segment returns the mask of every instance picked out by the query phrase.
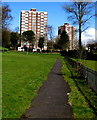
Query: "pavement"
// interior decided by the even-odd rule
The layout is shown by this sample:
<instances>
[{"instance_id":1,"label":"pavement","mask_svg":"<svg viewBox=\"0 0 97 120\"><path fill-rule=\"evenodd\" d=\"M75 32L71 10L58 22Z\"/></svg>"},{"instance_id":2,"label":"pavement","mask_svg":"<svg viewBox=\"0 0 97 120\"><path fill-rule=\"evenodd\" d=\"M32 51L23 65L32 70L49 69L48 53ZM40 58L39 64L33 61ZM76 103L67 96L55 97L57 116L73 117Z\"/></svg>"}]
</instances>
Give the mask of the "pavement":
<instances>
[{"instance_id":1,"label":"pavement","mask_svg":"<svg viewBox=\"0 0 97 120\"><path fill-rule=\"evenodd\" d=\"M73 108L69 105L68 101L68 97L67 93L71 92L70 91L69 85L68 84L64 79L61 72L62 64L60 59L57 59L57 60L48 76L48 78L43 84L41 88L39 89L37 97L32 101L30 108L26 110L25 114L22 116L25 116L27 118L54 118L52 119L57 118L64 118L64 120L74 120L72 109Z\"/></svg>"}]
</instances>

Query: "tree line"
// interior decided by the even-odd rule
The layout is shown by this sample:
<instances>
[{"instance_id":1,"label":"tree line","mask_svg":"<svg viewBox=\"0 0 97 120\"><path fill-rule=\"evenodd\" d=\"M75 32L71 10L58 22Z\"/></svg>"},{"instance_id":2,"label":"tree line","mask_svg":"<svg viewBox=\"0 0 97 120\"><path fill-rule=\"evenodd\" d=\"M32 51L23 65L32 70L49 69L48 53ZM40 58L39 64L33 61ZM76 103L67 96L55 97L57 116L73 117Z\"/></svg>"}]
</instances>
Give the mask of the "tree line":
<instances>
[{"instance_id":1,"label":"tree line","mask_svg":"<svg viewBox=\"0 0 97 120\"><path fill-rule=\"evenodd\" d=\"M11 32L11 30L9 28L10 23L13 18L11 14L11 10L8 5L4 5L3 7L2 5L2 46L8 48L13 49L17 49L17 47L19 47L21 45L20 40L22 37L22 41L26 43L29 42L31 47L32 47L33 50L34 47L36 38L35 37L35 33L33 31L29 30L22 33L22 36L18 33L19 29L18 27L14 29L16 30ZM58 39L56 43L53 43L53 30L52 26L48 26L50 25L46 26L48 30L48 34L50 37L50 41L47 42L48 49L49 47L52 51L52 48L58 49L62 49L61 50L65 48L63 47L67 47L66 46L65 42L66 44L69 40L68 36L66 32L67 31L63 31L60 37L60 39ZM39 38L38 47L40 47L42 49L44 47L45 37L41 37Z\"/></svg>"},{"instance_id":2,"label":"tree line","mask_svg":"<svg viewBox=\"0 0 97 120\"><path fill-rule=\"evenodd\" d=\"M18 31L12 32L9 27L10 23L11 22L13 18L11 14L11 8L10 10L9 5L2 5L2 46L6 48L11 48L9 47L15 48L16 47L18 43L19 37Z\"/></svg>"}]
</instances>

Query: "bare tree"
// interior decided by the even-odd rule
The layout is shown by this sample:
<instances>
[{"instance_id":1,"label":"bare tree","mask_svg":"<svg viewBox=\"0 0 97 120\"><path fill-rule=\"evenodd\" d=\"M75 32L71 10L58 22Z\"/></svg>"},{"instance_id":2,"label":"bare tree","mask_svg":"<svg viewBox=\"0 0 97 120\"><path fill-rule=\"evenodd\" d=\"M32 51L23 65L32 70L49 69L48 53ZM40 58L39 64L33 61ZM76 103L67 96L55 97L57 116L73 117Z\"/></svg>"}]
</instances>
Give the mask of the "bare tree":
<instances>
[{"instance_id":1,"label":"bare tree","mask_svg":"<svg viewBox=\"0 0 97 120\"><path fill-rule=\"evenodd\" d=\"M2 8L2 27L3 29L7 29L9 24L10 24L10 22L13 18L10 13L11 13L11 8L10 10L9 5L3 5Z\"/></svg>"},{"instance_id":2,"label":"bare tree","mask_svg":"<svg viewBox=\"0 0 97 120\"><path fill-rule=\"evenodd\" d=\"M11 19L12 21L11 10L8 5L3 5L2 8L2 46L5 47L10 47L10 32L9 27L8 29Z\"/></svg>"},{"instance_id":3,"label":"bare tree","mask_svg":"<svg viewBox=\"0 0 97 120\"><path fill-rule=\"evenodd\" d=\"M68 16L68 20L72 20L73 24L77 24L78 25L79 39L79 49L83 48L82 47L81 40L82 37L81 36L82 32L86 30L89 26L86 25L86 24L94 15L92 12L93 8L94 10L93 6L94 8L94 3L90 2L71 2L71 3L67 5L67 4L64 6L63 7L66 12L69 13Z\"/></svg>"},{"instance_id":4,"label":"bare tree","mask_svg":"<svg viewBox=\"0 0 97 120\"><path fill-rule=\"evenodd\" d=\"M15 32L19 32L19 27L15 27L15 31L14 29Z\"/></svg>"},{"instance_id":5,"label":"bare tree","mask_svg":"<svg viewBox=\"0 0 97 120\"><path fill-rule=\"evenodd\" d=\"M52 53L53 45L53 40L54 36L53 33L54 35L53 30L53 26L49 25L47 27L49 37L52 44L51 45L51 51Z\"/></svg>"}]
</instances>

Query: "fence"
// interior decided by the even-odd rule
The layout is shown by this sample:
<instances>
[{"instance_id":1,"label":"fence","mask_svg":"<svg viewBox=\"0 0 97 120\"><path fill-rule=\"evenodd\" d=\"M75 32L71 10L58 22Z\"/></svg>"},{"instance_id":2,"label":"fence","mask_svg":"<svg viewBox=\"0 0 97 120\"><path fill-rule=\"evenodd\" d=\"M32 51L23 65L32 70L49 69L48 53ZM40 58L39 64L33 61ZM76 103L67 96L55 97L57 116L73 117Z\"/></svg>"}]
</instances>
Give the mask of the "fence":
<instances>
[{"instance_id":1,"label":"fence","mask_svg":"<svg viewBox=\"0 0 97 120\"><path fill-rule=\"evenodd\" d=\"M92 70L75 61L67 57L66 60L67 58L67 60L72 66L74 68L80 73L83 78L84 76L85 81L87 81L90 87L97 93L97 71Z\"/></svg>"}]
</instances>

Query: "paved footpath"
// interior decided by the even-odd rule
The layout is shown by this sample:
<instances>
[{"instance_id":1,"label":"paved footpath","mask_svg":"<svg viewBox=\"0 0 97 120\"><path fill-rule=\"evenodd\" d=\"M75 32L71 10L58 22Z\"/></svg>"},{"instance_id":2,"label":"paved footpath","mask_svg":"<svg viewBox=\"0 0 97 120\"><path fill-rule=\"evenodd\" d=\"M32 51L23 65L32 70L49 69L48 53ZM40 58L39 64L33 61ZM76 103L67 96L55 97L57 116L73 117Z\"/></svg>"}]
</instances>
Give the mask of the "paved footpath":
<instances>
[{"instance_id":1,"label":"paved footpath","mask_svg":"<svg viewBox=\"0 0 97 120\"><path fill-rule=\"evenodd\" d=\"M65 119L63 120L67 120L67 119L64 118L69 118L68 120L73 120L74 120L71 106L68 103L68 98L67 93L70 92L70 89L68 85L65 81L63 77L62 76L61 72L62 64L60 59L57 59L57 60L50 73L48 76L48 77L47 81L45 81L40 89L39 89L37 97L34 99L32 103L30 108L27 110L26 111L25 116L27 116L29 118L63 118Z\"/></svg>"}]
</instances>

